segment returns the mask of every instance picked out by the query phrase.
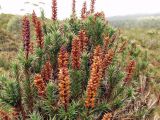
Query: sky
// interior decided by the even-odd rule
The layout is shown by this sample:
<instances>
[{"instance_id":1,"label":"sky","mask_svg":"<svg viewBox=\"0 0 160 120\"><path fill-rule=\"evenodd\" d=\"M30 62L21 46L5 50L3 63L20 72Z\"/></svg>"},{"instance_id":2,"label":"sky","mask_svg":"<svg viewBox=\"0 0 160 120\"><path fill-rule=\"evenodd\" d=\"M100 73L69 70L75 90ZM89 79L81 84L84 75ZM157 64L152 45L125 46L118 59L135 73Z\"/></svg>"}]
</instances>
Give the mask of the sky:
<instances>
[{"instance_id":1,"label":"sky","mask_svg":"<svg viewBox=\"0 0 160 120\"><path fill-rule=\"evenodd\" d=\"M107 17L115 16L119 16L137 14L143 14L160 13L160 0L96 0L95 9L95 11L104 11ZM43 8L45 12L45 14L49 19L51 16L51 1L53 0L0 0L0 13L7 13L23 15L27 13L32 13L33 9L36 11L36 14L40 15L40 9ZM59 19L63 19L69 17L71 14L72 0L57 0L58 4L58 17ZM75 0L77 1L76 3L77 15L80 15L80 10L81 12L82 5L85 0ZM86 0L88 9L90 8L90 0ZM44 2L46 4L38 3L40 2ZM34 5L37 4L38 6Z\"/></svg>"}]
</instances>

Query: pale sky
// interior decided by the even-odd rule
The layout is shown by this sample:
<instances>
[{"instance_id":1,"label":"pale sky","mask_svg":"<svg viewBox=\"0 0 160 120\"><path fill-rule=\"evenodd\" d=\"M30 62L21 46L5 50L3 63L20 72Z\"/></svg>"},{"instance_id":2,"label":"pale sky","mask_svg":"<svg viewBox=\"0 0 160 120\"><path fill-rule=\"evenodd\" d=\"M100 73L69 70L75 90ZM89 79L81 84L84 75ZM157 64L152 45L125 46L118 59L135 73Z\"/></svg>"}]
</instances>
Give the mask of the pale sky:
<instances>
[{"instance_id":1,"label":"pale sky","mask_svg":"<svg viewBox=\"0 0 160 120\"><path fill-rule=\"evenodd\" d=\"M145 14L156 13L160 13L160 0L96 0L96 4L95 7L96 11L104 11L107 17L120 15L137 14ZM43 8L47 17L51 18L51 1L53 0L0 0L0 7L1 5L0 13L8 13L24 15L26 13L32 13L33 9L35 10L38 15L39 15L40 8ZM71 12L72 2L72 0L57 0L58 2L58 18L61 19L65 18L70 16ZM77 14L80 15L80 11L82 7L82 4L85 0L77 0L76 4ZM90 0L86 0L88 8L89 10L90 4ZM40 2L44 2L46 4L38 3ZM32 4L37 4L40 6L36 6ZM23 11L19 9L24 9L24 11ZM24 3L26 2L31 2L29 3Z\"/></svg>"}]
</instances>

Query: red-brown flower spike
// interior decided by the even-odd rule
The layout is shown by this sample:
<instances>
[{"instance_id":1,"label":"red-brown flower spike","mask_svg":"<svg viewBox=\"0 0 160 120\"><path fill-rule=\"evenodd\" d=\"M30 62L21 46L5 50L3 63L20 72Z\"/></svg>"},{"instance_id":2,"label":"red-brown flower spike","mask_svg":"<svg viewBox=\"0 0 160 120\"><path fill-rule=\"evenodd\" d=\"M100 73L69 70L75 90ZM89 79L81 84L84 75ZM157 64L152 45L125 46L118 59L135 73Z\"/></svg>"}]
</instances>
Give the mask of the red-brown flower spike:
<instances>
[{"instance_id":1,"label":"red-brown flower spike","mask_svg":"<svg viewBox=\"0 0 160 120\"><path fill-rule=\"evenodd\" d=\"M23 19L22 26L22 34L24 47L26 59L28 59L30 47L30 23L28 17L25 16Z\"/></svg>"},{"instance_id":2,"label":"red-brown flower spike","mask_svg":"<svg viewBox=\"0 0 160 120\"><path fill-rule=\"evenodd\" d=\"M75 17L76 15L76 0L72 0L72 16Z\"/></svg>"},{"instance_id":3,"label":"red-brown flower spike","mask_svg":"<svg viewBox=\"0 0 160 120\"><path fill-rule=\"evenodd\" d=\"M34 26L36 26L37 18L37 16L34 10L33 9L32 16L32 22Z\"/></svg>"},{"instance_id":4,"label":"red-brown flower spike","mask_svg":"<svg viewBox=\"0 0 160 120\"><path fill-rule=\"evenodd\" d=\"M106 53L103 59L103 75L105 75L105 71L106 69L111 63L114 56L114 51L111 49L109 49L107 53L107 55Z\"/></svg>"},{"instance_id":5,"label":"red-brown flower spike","mask_svg":"<svg viewBox=\"0 0 160 120\"><path fill-rule=\"evenodd\" d=\"M44 96L45 92L45 88L46 88L45 84L40 74L36 74L34 80L34 84L36 87L38 91L39 96Z\"/></svg>"},{"instance_id":6,"label":"red-brown flower spike","mask_svg":"<svg viewBox=\"0 0 160 120\"><path fill-rule=\"evenodd\" d=\"M98 12L94 14L94 16L95 18L100 17L104 20L105 20L105 16L104 12Z\"/></svg>"},{"instance_id":7,"label":"red-brown flower spike","mask_svg":"<svg viewBox=\"0 0 160 120\"><path fill-rule=\"evenodd\" d=\"M110 40L110 44L113 44L115 41L117 37L117 34L115 33L111 36Z\"/></svg>"},{"instance_id":8,"label":"red-brown flower spike","mask_svg":"<svg viewBox=\"0 0 160 120\"><path fill-rule=\"evenodd\" d=\"M55 21L57 20L57 0L52 0L52 20Z\"/></svg>"},{"instance_id":9,"label":"red-brown flower spike","mask_svg":"<svg viewBox=\"0 0 160 120\"><path fill-rule=\"evenodd\" d=\"M90 78L88 82L86 94L87 96L86 95L85 106L87 108L94 108L95 106L95 104L97 93L100 83L102 76L102 59L101 54L98 53L101 52L102 54L101 47L99 46L97 46L94 51L93 62L91 66L91 69Z\"/></svg>"},{"instance_id":10,"label":"red-brown flower spike","mask_svg":"<svg viewBox=\"0 0 160 120\"><path fill-rule=\"evenodd\" d=\"M58 67L60 68L64 67L67 68L69 63L69 55L66 48L63 46L62 46L59 53L58 58Z\"/></svg>"},{"instance_id":11,"label":"red-brown flower spike","mask_svg":"<svg viewBox=\"0 0 160 120\"><path fill-rule=\"evenodd\" d=\"M58 79L59 91L59 95L61 104L63 104L65 109L65 111L67 111L67 107L69 102L70 94L70 80L68 67L69 61L69 56L67 50L64 46L62 46L59 53L58 58L58 65L59 69L58 74Z\"/></svg>"},{"instance_id":12,"label":"red-brown flower spike","mask_svg":"<svg viewBox=\"0 0 160 120\"><path fill-rule=\"evenodd\" d=\"M46 82L50 80L52 76L52 66L49 60L48 60L43 67L41 71L41 75L44 81Z\"/></svg>"},{"instance_id":13,"label":"red-brown flower spike","mask_svg":"<svg viewBox=\"0 0 160 120\"><path fill-rule=\"evenodd\" d=\"M83 6L81 12L81 18L84 19L87 17L87 9L86 0L83 4Z\"/></svg>"},{"instance_id":14,"label":"red-brown flower spike","mask_svg":"<svg viewBox=\"0 0 160 120\"><path fill-rule=\"evenodd\" d=\"M72 69L79 69L80 67L80 62L81 52L80 45L80 41L78 37L75 37L72 42L72 46L71 55L71 59Z\"/></svg>"},{"instance_id":15,"label":"red-brown flower spike","mask_svg":"<svg viewBox=\"0 0 160 120\"><path fill-rule=\"evenodd\" d=\"M87 49L87 46L89 41L85 31L84 30L80 30L82 31L79 31L78 36L80 44L80 48L81 52L82 52Z\"/></svg>"},{"instance_id":16,"label":"red-brown flower spike","mask_svg":"<svg viewBox=\"0 0 160 120\"><path fill-rule=\"evenodd\" d=\"M123 51L125 48L127 44L127 41L124 41L120 47L118 52L120 53L123 52Z\"/></svg>"},{"instance_id":17,"label":"red-brown flower spike","mask_svg":"<svg viewBox=\"0 0 160 120\"><path fill-rule=\"evenodd\" d=\"M34 43L32 41L30 44L30 53L33 54L34 52Z\"/></svg>"},{"instance_id":18,"label":"red-brown flower spike","mask_svg":"<svg viewBox=\"0 0 160 120\"><path fill-rule=\"evenodd\" d=\"M126 74L127 74L124 80L124 81L126 84L129 83L131 79L135 69L136 63L133 59L132 62L131 60L126 68Z\"/></svg>"},{"instance_id":19,"label":"red-brown flower spike","mask_svg":"<svg viewBox=\"0 0 160 120\"><path fill-rule=\"evenodd\" d=\"M64 106L65 110L67 111L67 107L69 103L70 95L70 81L69 72L67 67L63 67L59 69L58 78L59 93L59 97L60 101Z\"/></svg>"},{"instance_id":20,"label":"red-brown flower spike","mask_svg":"<svg viewBox=\"0 0 160 120\"><path fill-rule=\"evenodd\" d=\"M99 57L103 58L104 54L103 55L102 48L99 46L96 47L96 51L93 51L95 52L91 54L90 59L90 64L94 63L93 62L94 55L95 56L101 56Z\"/></svg>"},{"instance_id":21,"label":"red-brown flower spike","mask_svg":"<svg viewBox=\"0 0 160 120\"><path fill-rule=\"evenodd\" d=\"M105 54L108 49L109 44L110 40L109 36L105 36L107 37L104 37L103 42L103 46L104 52Z\"/></svg>"},{"instance_id":22,"label":"red-brown flower spike","mask_svg":"<svg viewBox=\"0 0 160 120\"><path fill-rule=\"evenodd\" d=\"M94 13L95 7L95 1L97 0L91 0L90 12L93 13Z\"/></svg>"},{"instance_id":23,"label":"red-brown flower spike","mask_svg":"<svg viewBox=\"0 0 160 120\"><path fill-rule=\"evenodd\" d=\"M112 114L111 113L108 113L104 114L104 115L102 119L103 120L111 120L112 116Z\"/></svg>"},{"instance_id":24,"label":"red-brown flower spike","mask_svg":"<svg viewBox=\"0 0 160 120\"><path fill-rule=\"evenodd\" d=\"M37 47L41 48L42 49L44 45L44 36L42 30L41 24L40 20L37 20L36 25L36 37Z\"/></svg>"},{"instance_id":25,"label":"red-brown flower spike","mask_svg":"<svg viewBox=\"0 0 160 120\"><path fill-rule=\"evenodd\" d=\"M2 110L0 110L0 119L3 120L11 120L11 119L7 112L6 112Z\"/></svg>"}]
</instances>

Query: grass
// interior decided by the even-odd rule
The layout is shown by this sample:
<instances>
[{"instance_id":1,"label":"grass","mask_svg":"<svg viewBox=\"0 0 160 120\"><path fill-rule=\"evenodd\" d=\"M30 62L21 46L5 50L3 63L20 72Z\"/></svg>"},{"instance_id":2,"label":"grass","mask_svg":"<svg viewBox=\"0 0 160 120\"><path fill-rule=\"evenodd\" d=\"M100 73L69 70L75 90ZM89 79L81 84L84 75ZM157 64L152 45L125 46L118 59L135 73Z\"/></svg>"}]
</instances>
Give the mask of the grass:
<instances>
[{"instance_id":1,"label":"grass","mask_svg":"<svg viewBox=\"0 0 160 120\"><path fill-rule=\"evenodd\" d=\"M3 67L5 71L6 70L9 70L10 66L10 63L1 58L0 59L0 67Z\"/></svg>"},{"instance_id":2,"label":"grass","mask_svg":"<svg viewBox=\"0 0 160 120\"><path fill-rule=\"evenodd\" d=\"M149 63L150 61L149 67L155 71L154 78L155 76L158 80L160 77L160 53L159 55L160 47L160 30L158 29L145 29L139 28L136 28L132 29L128 29L122 30L123 32L123 34L125 37L126 35L128 39L131 40L135 41L139 47L140 47L142 51L147 51L148 55Z\"/></svg>"}]
</instances>

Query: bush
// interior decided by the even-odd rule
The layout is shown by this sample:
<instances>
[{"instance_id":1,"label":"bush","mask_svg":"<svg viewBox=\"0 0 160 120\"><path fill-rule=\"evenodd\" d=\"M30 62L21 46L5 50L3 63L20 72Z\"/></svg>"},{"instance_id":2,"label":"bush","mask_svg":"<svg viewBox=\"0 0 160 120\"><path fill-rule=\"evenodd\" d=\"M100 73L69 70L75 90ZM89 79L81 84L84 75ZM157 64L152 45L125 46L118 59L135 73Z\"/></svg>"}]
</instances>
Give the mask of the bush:
<instances>
[{"instance_id":1,"label":"bush","mask_svg":"<svg viewBox=\"0 0 160 120\"><path fill-rule=\"evenodd\" d=\"M124 39L120 39L119 34L116 30L109 26L103 12L99 13L83 13L85 17L78 19L75 15L68 19L63 21L56 20L57 11L56 0L53 0L52 13L53 13L52 24L47 26L44 19L40 20L33 12L32 19L33 24L30 24L29 16L24 16L22 23L22 29L23 47L20 49L18 57L18 64L13 64L12 76L11 80L7 79L0 79L3 84L0 89L0 102L5 106L10 106L10 111L8 114L4 109L0 110L0 117L3 118L5 117L15 119L24 119L22 120L31 119L33 120L38 119L44 119L48 120L52 119L59 120L74 120L113 119L124 119L129 117L132 119L141 119L146 117L148 112L151 110L147 105L145 99L148 99L148 94L143 94L149 91L149 83L147 71L147 56L146 52L142 60L138 58L142 53L135 43L132 43L127 46L127 41ZM30 41L30 25L33 25L35 29L35 41ZM94 1L91 2L92 10L94 12ZM135 110L133 106L137 106Z\"/></svg>"}]
</instances>

